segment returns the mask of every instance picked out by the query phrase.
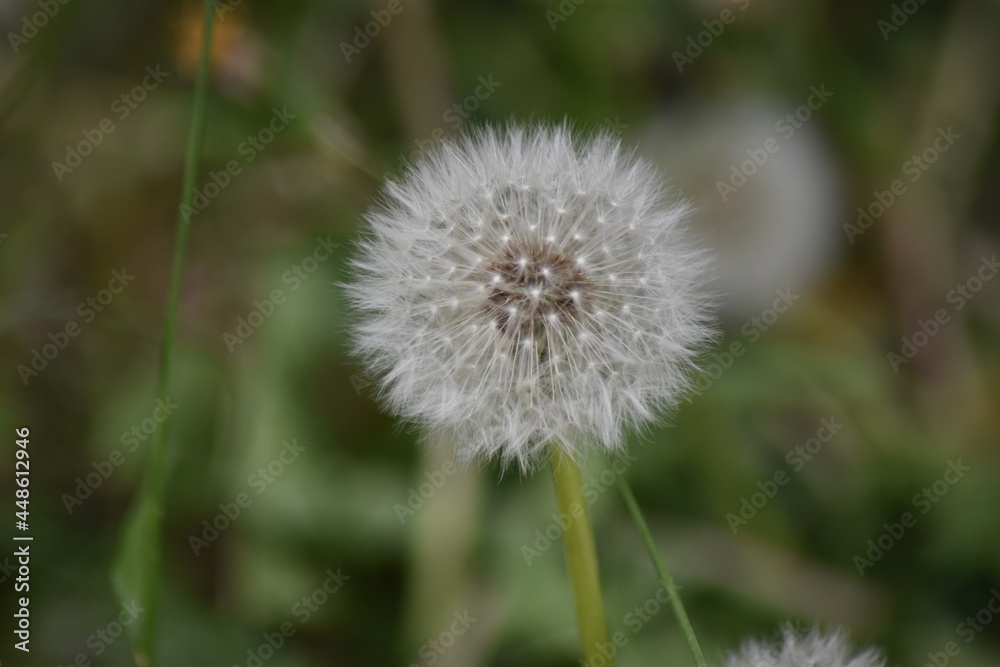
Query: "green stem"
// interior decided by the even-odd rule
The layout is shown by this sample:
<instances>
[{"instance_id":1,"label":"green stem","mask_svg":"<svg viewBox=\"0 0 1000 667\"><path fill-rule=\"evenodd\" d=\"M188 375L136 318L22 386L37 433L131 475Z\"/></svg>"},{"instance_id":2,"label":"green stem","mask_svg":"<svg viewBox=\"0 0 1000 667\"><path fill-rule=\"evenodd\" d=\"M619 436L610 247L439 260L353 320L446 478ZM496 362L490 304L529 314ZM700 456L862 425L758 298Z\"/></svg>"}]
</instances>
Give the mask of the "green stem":
<instances>
[{"instance_id":1,"label":"green stem","mask_svg":"<svg viewBox=\"0 0 1000 667\"><path fill-rule=\"evenodd\" d=\"M551 463L559 509L569 525L563 531L563 537L570 578L574 593L584 665L602 664L608 667L614 667L613 657L608 657L599 650L607 645L607 630L601 593L595 545L584 495L580 466L555 443L550 446Z\"/></svg>"},{"instance_id":2,"label":"green stem","mask_svg":"<svg viewBox=\"0 0 1000 667\"><path fill-rule=\"evenodd\" d=\"M163 333L160 349L157 388L157 397L166 403L170 391L173 361L176 345L177 320L183 283L183 273L195 186L202 154L205 134L210 58L216 0L205 0L200 60L193 101L192 122L187 144L171 276L168 290ZM168 419L157 429L152 442L141 496L137 501L137 522L147 522L145 533L146 542L142 556L145 562L140 576L139 591L144 612L141 618L135 653L136 661L138 665L152 665L160 586L160 558L162 535L163 500L166 480Z\"/></svg>"},{"instance_id":3,"label":"green stem","mask_svg":"<svg viewBox=\"0 0 1000 667\"><path fill-rule=\"evenodd\" d=\"M667 592L673 609L688 642L695 664L699 667L708 667L703 653L683 605L672 576L657 549L653 538L630 489L623 475L617 475L617 482L622 496L643 539L645 546L659 577Z\"/></svg>"},{"instance_id":4,"label":"green stem","mask_svg":"<svg viewBox=\"0 0 1000 667\"><path fill-rule=\"evenodd\" d=\"M176 339L177 319L183 283L183 275L195 185L203 149L206 121L207 95L211 46L215 11L215 0L206 0L199 68L194 97L192 124L188 140L182 184L181 204L179 208L172 269L165 314L164 330L161 345L157 396L165 402L169 390ZM165 443L167 428L162 427L157 430L153 446L153 460L157 462L154 489L162 492L164 464L166 455Z\"/></svg>"}]
</instances>

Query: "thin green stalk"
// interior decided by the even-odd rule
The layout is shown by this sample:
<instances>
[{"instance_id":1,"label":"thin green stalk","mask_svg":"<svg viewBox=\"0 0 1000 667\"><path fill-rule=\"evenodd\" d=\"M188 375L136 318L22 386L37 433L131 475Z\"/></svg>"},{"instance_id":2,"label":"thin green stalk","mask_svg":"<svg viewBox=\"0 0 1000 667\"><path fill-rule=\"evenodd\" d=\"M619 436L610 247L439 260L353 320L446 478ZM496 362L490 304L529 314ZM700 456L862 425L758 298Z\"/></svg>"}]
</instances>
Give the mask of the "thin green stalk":
<instances>
[{"instance_id":1,"label":"thin green stalk","mask_svg":"<svg viewBox=\"0 0 1000 667\"><path fill-rule=\"evenodd\" d=\"M573 588L584 664L614 666L613 656L600 651L608 647L606 623L600 585L595 545L584 495L580 467L573 459L564 453L557 443L550 446L551 463L559 508L567 524L563 533L563 538L571 583Z\"/></svg>"},{"instance_id":2,"label":"thin green stalk","mask_svg":"<svg viewBox=\"0 0 1000 667\"><path fill-rule=\"evenodd\" d=\"M141 667L152 667L161 576L160 557L162 542L163 501L167 468L167 437L170 424L168 419L155 431L140 493L127 520L124 542L118 556L115 575L119 594L126 603L133 596L143 611L137 622L134 637L134 660ZM157 397L166 403L170 390L179 306L183 283L183 271L190 225L190 218L199 164L202 156L205 132L211 46L216 2L212 0L205 1L199 71L195 86L191 128L187 145L171 276L168 291L158 368Z\"/></svg>"},{"instance_id":3,"label":"thin green stalk","mask_svg":"<svg viewBox=\"0 0 1000 667\"><path fill-rule=\"evenodd\" d=\"M192 126L189 135L182 184L181 205L179 209L172 270L166 307L163 337L161 345L157 396L165 401L169 390L176 339L177 318L183 283L183 274L190 224L190 212L192 208L196 180L203 150L205 130L210 57L215 10L215 0L206 0L199 68L194 97ZM164 445L168 428L161 428L157 430L153 446L153 460L157 461L151 481L155 481L154 491L162 491L164 476L166 450Z\"/></svg>"},{"instance_id":4,"label":"thin green stalk","mask_svg":"<svg viewBox=\"0 0 1000 667\"><path fill-rule=\"evenodd\" d=\"M618 486L622 496L642 537L648 553L653 563L661 582L665 587L675 614L688 642L695 664L699 667L708 667L705 658L683 605L672 576L657 549L653 538L629 487L623 475L617 475Z\"/></svg>"}]
</instances>

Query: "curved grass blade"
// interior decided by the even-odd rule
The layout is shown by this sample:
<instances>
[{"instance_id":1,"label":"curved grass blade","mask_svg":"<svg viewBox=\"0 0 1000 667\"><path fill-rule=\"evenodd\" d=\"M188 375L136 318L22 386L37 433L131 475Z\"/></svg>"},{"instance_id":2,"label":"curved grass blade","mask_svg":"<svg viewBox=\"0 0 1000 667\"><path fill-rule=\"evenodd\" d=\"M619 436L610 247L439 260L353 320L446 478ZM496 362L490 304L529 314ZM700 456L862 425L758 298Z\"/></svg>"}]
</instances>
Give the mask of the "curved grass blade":
<instances>
[{"instance_id":1,"label":"curved grass blade","mask_svg":"<svg viewBox=\"0 0 1000 667\"><path fill-rule=\"evenodd\" d=\"M167 436L170 424L168 419L155 433L139 493L127 516L123 536L112 570L112 576L117 595L123 604L134 604L142 610L137 622L128 627L134 644L133 654L136 667L151 667L154 663L154 648L160 588L161 566L163 501L167 470ZM166 402L170 387L172 364L176 343L177 317L183 280L183 269L190 223L190 212L204 142L210 55L216 1L206 0L204 14L199 70L195 88L191 128L187 146L173 263L168 293L160 355L157 396Z\"/></svg>"},{"instance_id":2,"label":"curved grass blade","mask_svg":"<svg viewBox=\"0 0 1000 667\"><path fill-rule=\"evenodd\" d=\"M664 561L657 550L653 538L630 489L623 475L617 475L617 481L620 492L642 537L645 546L660 580L667 592L676 616L688 642L695 664L699 667L708 667L705 658L683 605L672 577Z\"/></svg>"}]
</instances>

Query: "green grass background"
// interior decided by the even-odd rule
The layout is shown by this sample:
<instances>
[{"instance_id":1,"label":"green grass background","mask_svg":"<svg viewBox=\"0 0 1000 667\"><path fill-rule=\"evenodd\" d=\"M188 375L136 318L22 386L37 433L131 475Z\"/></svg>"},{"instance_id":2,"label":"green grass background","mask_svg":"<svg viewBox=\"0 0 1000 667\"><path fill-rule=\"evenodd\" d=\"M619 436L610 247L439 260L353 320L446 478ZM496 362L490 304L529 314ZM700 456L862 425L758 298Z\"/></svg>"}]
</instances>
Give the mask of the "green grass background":
<instances>
[{"instance_id":1,"label":"green grass background","mask_svg":"<svg viewBox=\"0 0 1000 667\"><path fill-rule=\"evenodd\" d=\"M243 2L218 14L201 191L234 160L241 170L194 216L181 304L169 447L158 658L163 665L239 665L286 622L295 630L265 665L431 665L578 665L572 603L559 542L542 549L556 504L546 471L527 478L489 466L445 474L446 458L422 451L415 434L379 410L373 385L345 353L345 267L360 216L381 184L420 143L476 123L570 118L582 130L606 127L652 152L644 128L675 109L715 109L740 116L738 99L763 99L790 111L821 83L835 93L808 123L837 169L837 211L813 207L825 226L818 278L789 286L802 298L752 343L743 328L750 316L722 311L723 339L705 357L716 364L736 342L746 351L661 427L631 438L627 476L677 580L709 660L716 664L747 635L773 636L779 624L842 626L859 642L884 646L892 664L922 666L953 641L960 650L947 664L968 667L1000 665L1000 615L970 634L964 622L1000 595L1000 336L1000 281L990 281L958 312L946 296L998 250L998 4L986 1L897 3L899 30L886 31L893 3L564 1L398 3L399 12L357 53L344 46L389 6L382 2ZM42 7L29 1L0 3L0 337L0 494L5 536L14 533L14 429L31 427L32 653L13 651L14 575L0 571L0 660L13 665L130 664L129 639L99 640L121 612L109 574L151 440L132 446L125 434L154 414L157 359L191 109L201 7L195 3L75 1L60 6L25 44L13 39ZM628 638L618 655L620 665L690 664L687 647L668 606L658 602L655 573L601 458L585 465L611 630ZM962 136L853 244L842 230L948 125ZM719 235L715 212L740 214L749 235L771 223L747 197L718 202L715 183L729 174L730 159L714 162L690 196L703 212L691 223L698 234ZM886 358L942 307L951 319L897 374ZM854 561L906 511L917 520L862 576ZM242 492L252 500L217 538L194 554L190 539ZM726 518L781 470L789 479L735 534ZM18 369L72 321L81 328L27 385ZM785 457L832 417L844 427L797 471ZM107 118L115 128L61 180L52 167ZM728 9L735 18L680 72L674 57ZM122 463L70 512L64 498L118 450ZM913 501L958 459L970 470L931 505ZM282 300L244 342L233 343L230 333L278 289ZM79 306L108 286L115 269L136 277L99 312ZM243 142L270 123L276 108L296 116L260 151ZM444 653L426 647L465 612L476 619ZM300 605L337 569L349 578L314 611ZM169 74L132 108L122 100L157 65ZM430 475L441 486L413 515L398 510ZM277 459L287 439L305 448L268 481L257 471ZM789 148L762 165L799 193L795 172L780 171ZM319 239L334 250L308 273ZM779 264L787 260L765 250L751 261Z\"/></svg>"}]
</instances>

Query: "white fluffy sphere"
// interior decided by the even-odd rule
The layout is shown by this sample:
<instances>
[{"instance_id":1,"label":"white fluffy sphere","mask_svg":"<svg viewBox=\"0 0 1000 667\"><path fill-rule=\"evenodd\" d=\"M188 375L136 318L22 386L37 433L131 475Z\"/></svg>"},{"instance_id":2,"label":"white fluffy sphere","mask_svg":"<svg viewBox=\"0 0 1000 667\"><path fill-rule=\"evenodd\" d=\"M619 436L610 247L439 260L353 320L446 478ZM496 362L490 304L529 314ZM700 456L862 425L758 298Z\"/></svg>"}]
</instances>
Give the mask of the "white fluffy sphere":
<instances>
[{"instance_id":1,"label":"white fluffy sphere","mask_svg":"<svg viewBox=\"0 0 1000 667\"><path fill-rule=\"evenodd\" d=\"M725 667L884 667L885 661L876 649L868 649L857 652L848 643L844 635L838 631L826 636L814 629L807 634L797 633L790 627L784 627L781 642L748 641L744 643L739 654L730 655Z\"/></svg>"},{"instance_id":2,"label":"white fluffy sphere","mask_svg":"<svg viewBox=\"0 0 1000 667\"><path fill-rule=\"evenodd\" d=\"M605 133L577 142L567 127L486 128L443 143L415 163L400 181L386 184L381 201L365 216L368 228L353 264L358 275L347 288L359 316L352 332L356 351L379 380L383 396L393 412L456 444L461 460L495 457L528 469L548 442L557 442L573 456L590 447L620 448L625 428L646 425L679 400L700 345L708 338L705 257L687 241L681 225L687 206L666 198L658 174Z\"/></svg>"}]
</instances>

